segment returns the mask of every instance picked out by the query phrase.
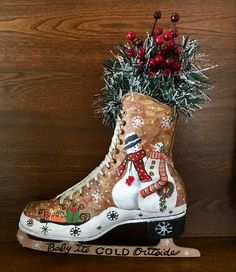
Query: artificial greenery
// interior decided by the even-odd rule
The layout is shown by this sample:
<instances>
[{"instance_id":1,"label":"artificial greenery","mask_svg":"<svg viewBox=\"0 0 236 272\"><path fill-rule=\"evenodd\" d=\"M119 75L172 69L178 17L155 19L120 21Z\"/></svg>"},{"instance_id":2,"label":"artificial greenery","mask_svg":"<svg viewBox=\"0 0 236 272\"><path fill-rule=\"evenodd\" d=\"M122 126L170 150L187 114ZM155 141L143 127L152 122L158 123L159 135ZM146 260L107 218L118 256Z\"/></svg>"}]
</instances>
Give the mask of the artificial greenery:
<instances>
[{"instance_id":1,"label":"artificial greenery","mask_svg":"<svg viewBox=\"0 0 236 272\"><path fill-rule=\"evenodd\" d=\"M129 92L134 92L141 93L156 99L172 107L175 114L179 112L189 117L192 117L196 109L201 108L200 104L206 103L209 99L207 92L211 87L209 80L203 72L209 68L199 66L197 60L203 56L197 53L199 46L196 39L191 39L189 36L183 37L182 41L177 43L172 36L171 40L172 44L168 49L168 41L159 46L156 42L157 36L148 33L146 39L141 42L132 38L133 45L127 44L123 45L121 44L117 46L118 53L104 62L104 76L105 86L96 98L97 112L101 114L104 123L114 125L119 114L122 96ZM162 54L164 59L161 65L157 64L154 68L151 62L157 54ZM171 57L172 66L168 67L166 63ZM140 47L145 53L141 57ZM177 54L174 53L176 48L180 49ZM177 68L173 66L173 62L177 63ZM175 25L173 30L177 31Z\"/></svg>"}]
</instances>

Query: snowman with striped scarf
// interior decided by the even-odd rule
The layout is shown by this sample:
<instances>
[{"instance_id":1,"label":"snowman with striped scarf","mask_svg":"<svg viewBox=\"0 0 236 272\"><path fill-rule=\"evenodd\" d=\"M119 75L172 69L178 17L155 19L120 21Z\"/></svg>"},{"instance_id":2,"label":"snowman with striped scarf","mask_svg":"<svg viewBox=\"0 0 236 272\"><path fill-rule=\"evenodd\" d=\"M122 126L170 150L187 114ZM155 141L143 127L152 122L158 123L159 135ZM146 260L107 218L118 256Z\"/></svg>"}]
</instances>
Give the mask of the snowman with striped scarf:
<instances>
[{"instance_id":1,"label":"snowman with striped scarf","mask_svg":"<svg viewBox=\"0 0 236 272\"><path fill-rule=\"evenodd\" d=\"M177 194L176 189L175 182L169 171L168 165L171 163L168 158L164 152L165 148L163 142L159 142L154 145L149 145L153 148L148 158L145 165L145 169L152 179L152 181L141 185L141 188L139 192L139 208L142 210L152 212L164 212L175 207L177 199Z\"/></svg>"}]
</instances>

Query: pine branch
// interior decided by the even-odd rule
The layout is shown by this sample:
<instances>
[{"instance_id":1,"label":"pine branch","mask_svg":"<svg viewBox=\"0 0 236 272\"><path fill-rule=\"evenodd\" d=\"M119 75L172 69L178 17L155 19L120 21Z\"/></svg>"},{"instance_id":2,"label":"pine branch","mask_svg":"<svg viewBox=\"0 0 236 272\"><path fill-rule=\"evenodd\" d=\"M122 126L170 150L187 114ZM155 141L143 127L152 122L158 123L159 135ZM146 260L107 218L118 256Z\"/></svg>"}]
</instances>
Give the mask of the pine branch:
<instances>
[{"instance_id":1,"label":"pine branch","mask_svg":"<svg viewBox=\"0 0 236 272\"><path fill-rule=\"evenodd\" d=\"M118 53L114 59L110 58L104 62L104 73L103 77L105 82L105 89L98 95L95 103L97 108L96 112L101 114L105 125L110 124L114 125L119 114L122 96L128 92L135 92L150 96L170 106L176 113L180 112L189 117L192 117L195 111L202 107L199 105L206 103L209 99L207 92L211 89L211 85L207 77L203 72L206 68L202 68L197 64L197 52L199 48L197 40L192 39L188 36L184 37L182 42L179 46L181 47L181 52L179 59L181 62L181 70L175 72L166 77L161 70L156 72L154 76L149 76L150 70L149 61L157 52L157 47L152 36L148 35L143 43L143 47L146 53L145 60L142 64L142 71L137 61L138 56L133 57L129 57L128 53L131 48L125 45L117 45ZM210 65L207 69L211 69Z\"/></svg>"}]
</instances>

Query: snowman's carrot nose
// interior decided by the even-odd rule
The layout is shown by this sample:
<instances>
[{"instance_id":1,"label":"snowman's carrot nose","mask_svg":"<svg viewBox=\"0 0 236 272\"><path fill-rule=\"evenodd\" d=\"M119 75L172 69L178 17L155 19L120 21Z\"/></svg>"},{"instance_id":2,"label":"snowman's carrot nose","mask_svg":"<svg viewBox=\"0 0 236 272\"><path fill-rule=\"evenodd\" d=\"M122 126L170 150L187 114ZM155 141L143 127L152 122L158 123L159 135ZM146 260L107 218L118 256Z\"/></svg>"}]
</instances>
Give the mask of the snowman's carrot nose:
<instances>
[{"instance_id":1,"label":"snowman's carrot nose","mask_svg":"<svg viewBox=\"0 0 236 272\"><path fill-rule=\"evenodd\" d=\"M140 146L138 147L141 147L146 144L147 141L146 140L138 145Z\"/></svg>"},{"instance_id":2,"label":"snowman's carrot nose","mask_svg":"<svg viewBox=\"0 0 236 272\"><path fill-rule=\"evenodd\" d=\"M151 149L152 148L155 148L153 144L150 144Z\"/></svg>"}]
</instances>

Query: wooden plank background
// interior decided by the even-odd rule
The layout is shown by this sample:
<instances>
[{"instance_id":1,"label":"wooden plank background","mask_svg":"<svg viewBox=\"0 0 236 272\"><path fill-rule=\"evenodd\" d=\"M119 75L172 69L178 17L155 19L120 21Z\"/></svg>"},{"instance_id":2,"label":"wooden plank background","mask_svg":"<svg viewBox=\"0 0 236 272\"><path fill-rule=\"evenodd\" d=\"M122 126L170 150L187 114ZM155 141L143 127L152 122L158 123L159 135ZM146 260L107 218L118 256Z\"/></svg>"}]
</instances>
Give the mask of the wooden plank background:
<instances>
[{"instance_id":1,"label":"wooden plank background","mask_svg":"<svg viewBox=\"0 0 236 272\"><path fill-rule=\"evenodd\" d=\"M220 67L208 73L216 88L210 94L212 102L196 114L196 118L187 123L183 117L178 124L174 149L174 156L177 167L186 184L189 208L185 236L189 237L200 236L236 236L236 221L235 124L236 115L235 106L235 6L234 1L191 1L140 1L136 0L126 1L92 0L70 1L1 0L0 7L0 210L1 214L0 227L0 241L14 241L20 213L26 203L33 200L46 199L53 197L79 180L97 166L107 152L112 134L111 130L101 125L101 121L94 116L92 103L95 95L104 85L100 78L102 74L102 62L118 42L125 41L126 32L133 29L142 35L152 27L152 14L158 7L163 13L162 25L167 29L169 25L169 15L176 10L181 16L179 27L182 34L190 33L201 41L202 51L208 53L212 63L217 63Z\"/></svg>"}]
</instances>

